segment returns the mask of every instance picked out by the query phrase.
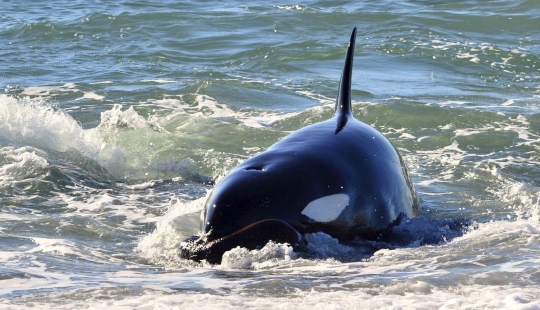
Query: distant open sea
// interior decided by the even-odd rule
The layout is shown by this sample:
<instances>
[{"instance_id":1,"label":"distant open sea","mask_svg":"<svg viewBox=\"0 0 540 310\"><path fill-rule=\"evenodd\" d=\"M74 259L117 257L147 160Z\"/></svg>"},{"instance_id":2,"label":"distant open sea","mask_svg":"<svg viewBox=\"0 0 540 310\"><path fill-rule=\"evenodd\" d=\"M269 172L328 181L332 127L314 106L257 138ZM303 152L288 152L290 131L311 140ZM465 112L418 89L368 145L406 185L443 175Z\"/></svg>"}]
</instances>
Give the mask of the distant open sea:
<instances>
[{"instance_id":1,"label":"distant open sea","mask_svg":"<svg viewBox=\"0 0 540 310\"><path fill-rule=\"evenodd\" d=\"M540 309L540 0L461 1L311 1L270 4L266 1L85 1L79 0L17 1L0 1L0 309L378 309ZM292 131L331 117L350 32L355 25L358 29L352 86L355 117L377 129L392 141L406 161L421 202L420 216L403 222L393 230L402 243L362 242L343 244L322 232L308 236L311 257L295 252L289 245L270 243L260 250L233 249L225 254L222 265L197 264L178 258L178 242L199 231L199 216L211 187L206 180L220 180L232 167L265 149Z\"/></svg>"}]
</instances>

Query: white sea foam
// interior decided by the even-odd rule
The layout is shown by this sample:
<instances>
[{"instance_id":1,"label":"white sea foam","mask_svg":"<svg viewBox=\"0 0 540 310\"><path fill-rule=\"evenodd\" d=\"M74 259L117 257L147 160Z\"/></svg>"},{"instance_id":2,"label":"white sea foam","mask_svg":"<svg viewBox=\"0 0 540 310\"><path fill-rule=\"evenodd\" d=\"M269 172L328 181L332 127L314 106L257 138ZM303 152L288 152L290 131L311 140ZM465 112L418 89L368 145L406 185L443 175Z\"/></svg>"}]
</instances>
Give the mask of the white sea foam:
<instances>
[{"instance_id":1,"label":"white sea foam","mask_svg":"<svg viewBox=\"0 0 540 310\"><path fill-rule=\"evenodd\" d=\"M19 309L41 308L68 309L78 308L99 309L103 308L126 309L138 308L143 309L176 309L196 307L200 309L235 309L242 308L265 309L353 309L357 307L379 309L508 309L540 309L540 303L537 299L540 289L530 286L504 285L487 289L485 285L472 285L441 287L419 280L412 280L407 283L398 283L387 285L382 285L378 288L363 287L338 290L329 286L311 290L302 290L295 287L295 279L287 280L269 280L259 288L250 281L237 280L226 290L217 294L212 291L191 292L184 287L172 273L166 274L162 277L154 276L150 278L132 273L120 272L111 280L122 279L121 288L105 287L99 289L85 290L67 295L54 293L45 298L35 301L29 306L9 301L2 303L7 306L15 306ZM191 285L203 285L207 291L216 280L208 277L194 275L190 280ZM129 297L122 296L122 291L135 291L133 287L146 281L145 289L137 295L131 293ZM156 287L151 284L158 281L169 284L171 288ZM237 293L237 289L244 286L248 283L252 288L244 293ZM33 279L37 288L47 284L47 280ZM55 280L67 280L59 285L70 283L68 277L59 275ZM6 281L11 285L20 286L11 281ZM16 281L22 284L28 281ZM109 298L118 295L122 297ZM182 290L182 294L175 291Z\"/></svg>"},{"instance_id":2,"label":"white sea foam","mask_svg":"<svg viewBox=\"0 0 540 310\"><path fill-rule=\"evenodd\" d=\"M444 101L439 103L442 105L462 105L470 103L466 101L450 100L448 101Z\"/></svg>"},{"instance_id":3,"label":"white sea foam","mask_svg":"<svg viewBox=\"0 0 540 310\"><path fill-rule=\"evenodd\" d=\"M455 56L458 58L462 58L469 59L469 61L476 63L480 62L480 60L477 56L479 55L467 53L459 53Z\"/></svg>"},{"instance_id":4,"label":"white sea foam","mask_svg":"<svg viewBox=\"0 0 540 310\"><path fill-rule=\"evenodd\" d=\"M510 99L501 104L504 106L509 106L514 104L515 102L514 100Z\"/></svg>"},{"instance_id":5,"label":"white sea foam","mask_svg":"<svg viewBox=\"0 0 540 310\"><path fill-rule=\"evenodd\" d=\"M296 92L308 98L315 100L320 103L324 105L333 105L335 102L335 98L330 98L323 95L306 90L297 90ZM283 87L286 88L288 87Z\"/></svg>"},{"instance_id":6,"label":"white sea foam","mask_svg":"<svg viewBox=\"0 0 540 310\"><path fill-rule=\"evenodd\" d=\"M300 5L294 4L296 5L291 5L281 6L277 5L273 6L276 7L280 9L289 10L301 10L303 9Z\"/></svg>"},{"instance_id":7,"label":"white sea foam","mask_svg":"<svg viewBox=\"0 0 540 310\"><path fill-rule=\"evenodd\" d=\"M402 133L400 137L400 138L405 139L415 139L417 138L413 135L408 133Z\"/></svg>"},{"instance_id":8,"label":"white sea foam","mask_svg":"<svg viewBox=\"0 0 540 310\"><path fill-rule=\"evenodd\" d=\"M62 239L53 239L33 237L32 236L31 240L38 245L30 250L26 251L26 253L45 252L50 252L59 255L65 255L69 254L76 255L75 247L75 243Z\"/></svg>"},{"instance_id":9,"label":"white sea foam","mask_svg":"<svg viewBox=\"0 0 540 310\"><path fill-rule=\"evenodd\" d=\"M31 96L46 97L50 96L52 92L79 92L81 91L76 88L76 84L72 83L67 83L61 86L44 86L28 87L23 90L22 95L27 96Z\"/></svg>"},{"instance_id":10,"label":"white sea foam","mask_svg":"<svg viewBox=\"0 0 540 310\"><path fill-rule=\"evenodd\" d=\"M429 185L435 182L446 182L454 177L454 174L461 161L467 157L470 156L467 152L460 149L458 141L453 141L451 145L446 146L440 149L428 151L418 151L419 156L423 157L422 161L427 162L431 165L435 164L440 166L443 170L436 179L429 180L429 182L423 185Z\"/></svg>"},{"instance_id":11,"label":"white sea foam","mask_svg":"<svg viewBox=\"0 0 540 310\"><path fill-rule=\"evenodd\" d=\"M156 183L154 182L144 182L139 184L125 185L125 186L130 189L135 190L144 190L152 187L155 186ZM122 183L121 185L123 185Z\"/></svg>"},{"instance_id":12,"label":"white sea foam","mask_svg":"<svg viewBox=\"0 0 540 310\"><path fill-rule=\"evenodd\" d=\"M296 257L296 253L294 253L293 248L285 244L280 244L270 241L262 248L258 250L249 250L245 248L237 247L228 251L223 254L223 259L220 267L227 269L265 269L279 267L289 263L293 259Z\"/></svg>"},{"instance_id":13,"label":"white sea foam","mask_svg":"<svg viewBox=\"0 0 540 310\"><path fill-rule=\"evenodd\" d=\"M194 98L197 104L195 107L187 103L181 98L168 98L156 100L150 100L151 103L170 108L174 108L174 112L167 116L168 119L173 119L181 115L187 115L211 118L219 121L230 122L233 120L242 124L248 127L259 128L267 128L284 119L299 114L299 112L286 113L266 111L259 112L240 110L234 110L228 106L219 102L210 96L197 94Z\"/></svg>"},{"instance_id":14,"label":"white sea foam","mask_svg":"<svg viewBox=\"0 0 540 310\"><path fill-rule=\"evenodd\" d=\"M153 80L141 80L141 82L150 83L167 84L178 83L178 81L170 80L157 79Z\"/></svg>"},{"instance_id":15,"label":"white sea foam","mask_svg":"<svg viewBox=\"0 0 540 310\"><path fill-rule=\"evenodd\" d=\"M77 100L88 99L103 100L104 98L104 96L99 95L93 92L84 92L84 93L83 97L77 99Z\"/></svg>"}]
</instances>

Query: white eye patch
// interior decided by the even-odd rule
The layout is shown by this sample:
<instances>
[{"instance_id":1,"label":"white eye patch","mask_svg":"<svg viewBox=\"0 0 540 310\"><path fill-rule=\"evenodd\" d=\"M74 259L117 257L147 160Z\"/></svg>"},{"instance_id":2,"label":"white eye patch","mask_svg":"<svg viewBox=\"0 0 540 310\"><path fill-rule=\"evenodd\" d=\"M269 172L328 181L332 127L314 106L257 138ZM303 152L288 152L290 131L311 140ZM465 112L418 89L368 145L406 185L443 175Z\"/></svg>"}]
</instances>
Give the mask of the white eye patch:
<instances>
[{"instance_id":1,"label":"white eye patch","mask_svg":"<svg viewBox=\"0 0 540 310\"><path fill-rule=\"evenodd\" d=\"M336 194L323 197L310 202L303 210L301 213L318 222L329 222L333 221L338 218L341 213L349 203L350 197L346 194L340 193L342 194Z\"/></svg>"}]
</instances>

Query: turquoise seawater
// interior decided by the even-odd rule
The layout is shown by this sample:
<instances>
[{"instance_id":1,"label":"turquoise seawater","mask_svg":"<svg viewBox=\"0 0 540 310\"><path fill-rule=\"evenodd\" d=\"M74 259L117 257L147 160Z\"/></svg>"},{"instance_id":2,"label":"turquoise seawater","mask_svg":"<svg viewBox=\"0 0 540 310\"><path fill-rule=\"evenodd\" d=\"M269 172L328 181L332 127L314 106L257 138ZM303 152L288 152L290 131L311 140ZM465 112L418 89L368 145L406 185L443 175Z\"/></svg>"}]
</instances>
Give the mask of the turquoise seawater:
<instances>
[{"instance_id":1,"label":"turquoise seawater","mask_svg":"<svg viewBox=\"0 0 540 310\"><path fill-rule=\"evenodd\" d=\"M274 4L260 1L155 1L5 1L0 4L0 308L114 308L232 308L363 309L367 308L424 309L440 308L540 309L540 1L313 1ZM296 253L289 246L271 243L259 251L236 249L226 253L221 266L191 263L178 258L178 242L199 230L199 216L212 184L240 162L259 153L292 131L331 117L349 35L355 25L358 29L352 86L355 117L385 134L403 155L421 201L421 215L395 228L397 243L361 242L345 245L322 233L309 236L311 257Z\"/></svg>"}]
</instances>

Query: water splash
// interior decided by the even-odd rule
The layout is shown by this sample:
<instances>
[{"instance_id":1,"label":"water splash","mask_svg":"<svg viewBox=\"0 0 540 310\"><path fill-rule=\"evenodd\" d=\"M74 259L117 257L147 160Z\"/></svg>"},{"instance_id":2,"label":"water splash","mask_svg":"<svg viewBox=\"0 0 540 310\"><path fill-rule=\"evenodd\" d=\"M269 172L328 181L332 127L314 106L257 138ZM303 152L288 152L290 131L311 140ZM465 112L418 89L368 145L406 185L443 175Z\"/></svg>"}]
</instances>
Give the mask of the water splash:
<instances>
[{"instance_id":1,"label":"water splash","mask_svg":"<svg viewBox=\"0 0 540 310\"><path fill-rule=\"evenodd\" d=\"M131 107L122 112L122 105L114 105L111 110L102 112L99 125L95 128L85 129L68 113L51 105L46 100L24 98L20 99L0 94L0 141L10 144L38 149L45 151L49 150L62 153L75 152L81 156L95 161L117 180L136 182L143 180L183 177L201 182L210 181L190 170L193 166L193 161L186 157L177 160L169 159L164 161L157 158L155 151L155 144L162 143L166 145L172 137L158 123L156 118L151 117L146 119L140 115Z\"/></svg>"}]
</instances>

